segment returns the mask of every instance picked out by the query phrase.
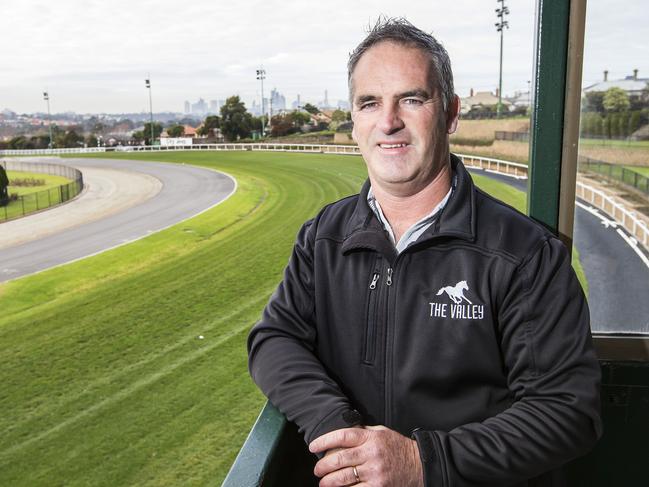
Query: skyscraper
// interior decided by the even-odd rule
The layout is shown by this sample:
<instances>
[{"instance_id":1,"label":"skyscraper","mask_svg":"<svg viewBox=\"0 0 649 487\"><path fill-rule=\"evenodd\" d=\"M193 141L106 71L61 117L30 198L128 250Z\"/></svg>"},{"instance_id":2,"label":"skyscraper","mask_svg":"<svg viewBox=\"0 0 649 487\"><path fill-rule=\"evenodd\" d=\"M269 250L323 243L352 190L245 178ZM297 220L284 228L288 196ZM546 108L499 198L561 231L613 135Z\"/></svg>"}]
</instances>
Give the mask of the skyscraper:
<instances>
[{"instance_id":1,"label":"skyscraper","mask_svg":"<svg viewBox=\"0 0 649 487\"><path fill-rule=\"evenodd\" d=\"M270 98L272 106L273 112L277 112L277 111L286 109L286 102L285 97L274 88L271 91L271 98Z\"/></svg>"}]
</instances>

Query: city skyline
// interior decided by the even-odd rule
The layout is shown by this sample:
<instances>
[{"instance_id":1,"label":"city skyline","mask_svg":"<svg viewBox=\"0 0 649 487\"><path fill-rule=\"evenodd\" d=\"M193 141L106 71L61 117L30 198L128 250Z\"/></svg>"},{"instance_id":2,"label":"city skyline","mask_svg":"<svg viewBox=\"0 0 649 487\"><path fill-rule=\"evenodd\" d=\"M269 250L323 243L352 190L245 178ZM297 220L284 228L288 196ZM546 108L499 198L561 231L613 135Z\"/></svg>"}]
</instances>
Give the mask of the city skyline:
<instances>
[{"instance_id":1,"label":"city skyline","mask_svg":"<svg viewBox=\"0 0 649 487\"><path fill-rule=\"evenodd\" d=\"M5 18L15 20L2 27L6 37L15 40L3 55L3 75L0 79L0 108L20 113L44 112L43 91L49 92L52 113L128 113L149 111L148 96L144 81L150 72L154 112L183 112L184 100L222 100L238 94L248 107L261 101L259 82L255 79L255 70L262 66L266 71L266 99L273 87L285 96L287 109L297 97L315 103L323 99L325 90L332 105L347 98L346 63L350 50L364 37L367 26L375 22L379 15L404 16L424 30L433 32L447 48L453 62L456 92L465 97L470 91L495 91L498 81L498 56L499 38L494 25L497 2L460 0L451 5L443 2L405 1L396 6L386 1L348 3L334 0L324 5L293 1L275 2L247 1L234 5L218 5L199 1L179 11L169 0L128 3L118 0L107 6L102 3L73 1L53 8L46 4L30 0L5 6ZM600 80L607 69L612 80L625 77L638 68L641 76L649 74L649 57L641 35L649 17L639 0L631 0L622 9L612 10L601 2L589 2L583 75L584 87ZM527 90L527 81L532 78L534 1L508 1L510 29L505 31L503 94Z\"/></svg>"}]
</instances>

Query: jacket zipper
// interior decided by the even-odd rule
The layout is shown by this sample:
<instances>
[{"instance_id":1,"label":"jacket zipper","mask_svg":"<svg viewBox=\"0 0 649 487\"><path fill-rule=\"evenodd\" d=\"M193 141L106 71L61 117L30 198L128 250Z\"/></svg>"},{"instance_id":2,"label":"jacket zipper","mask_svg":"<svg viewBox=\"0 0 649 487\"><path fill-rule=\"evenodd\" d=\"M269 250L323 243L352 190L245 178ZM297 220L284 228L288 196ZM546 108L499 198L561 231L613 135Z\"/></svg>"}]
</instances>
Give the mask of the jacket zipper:
<instances>
[{"instance_id":1,"label":"jacket zipper","mask_svg":"<svg viewBox=\"0 0 649 487\"><path fill-rule=\"evenodd\" d=\"M384 299L385 303L383 308L384 314L384 328L386 337L385 346L384 369L384 381L385 385L384 390L385 395L384 400L384 413L385 425L390 425L392 412L391 410L392 386L391 382L392 356L392 331L389 324L390 322L389 316L390 310L390 291L393 281L393 267L388 267L386 278L386 290ZM399 257L398 256L393 265L395 267Z\"/></svg>"},{"instance_id":2,"label":"jacket zipper","mask_svg":"<svg viewBox=\"0 0 649 487\"><path fill-rule=\"evenodd\" d=\"M369 292L366 319L365 341L363 362L369 365L373 365L375 360L377 319L377 312L380 290L377 290L377 285L379 282L380 274L377 270L373 274L369 287Z\"/></svg>"}]
</instances>

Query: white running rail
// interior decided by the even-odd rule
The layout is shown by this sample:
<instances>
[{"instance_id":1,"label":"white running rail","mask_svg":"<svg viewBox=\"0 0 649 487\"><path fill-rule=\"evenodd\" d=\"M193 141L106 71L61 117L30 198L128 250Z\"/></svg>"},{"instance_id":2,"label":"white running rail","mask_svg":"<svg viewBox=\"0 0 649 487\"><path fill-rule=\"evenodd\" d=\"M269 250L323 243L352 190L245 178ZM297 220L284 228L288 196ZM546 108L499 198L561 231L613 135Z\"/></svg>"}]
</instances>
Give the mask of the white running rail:
<instances>
[{"instance_id":1,"label":"white running rail","mask_svg":"<svg viewBox=\"0 0 649 487\"><path fill-rule=\"evenodd\" d=\"M87 148L51 149L29 150L8 150L0 151L0 156L25 155L52 155L114 152L154 152L198 150L217 151L267 151L361 155L358 146L352 145L337 145L258 143L225 143L223 144L196 144L185 146L118 146L113 148L99 147ZM645 249L649 250L649 230L644 222L633 213L606 193L577 181L576 196L608 214L628 231ZM461 154L457 154L467 167L475 168L519 178L528 178L528 165L497 159Z\"/></svg>"},{"instance_id":2,"label":"white running rail","mask_svg":"<svg viewBox=\"0 0 649 487\"><path fill-rule=\"evenodd\" d=\"M578 181L576 185L576 196L586 202L601 210L610 216L626 230L630 233L633 238L649 251L649 229L646 223L638 218L634 212L629 210L622 204L616 201L614 198L602 191L582 183Z\"/></svg>"}]
</instances>

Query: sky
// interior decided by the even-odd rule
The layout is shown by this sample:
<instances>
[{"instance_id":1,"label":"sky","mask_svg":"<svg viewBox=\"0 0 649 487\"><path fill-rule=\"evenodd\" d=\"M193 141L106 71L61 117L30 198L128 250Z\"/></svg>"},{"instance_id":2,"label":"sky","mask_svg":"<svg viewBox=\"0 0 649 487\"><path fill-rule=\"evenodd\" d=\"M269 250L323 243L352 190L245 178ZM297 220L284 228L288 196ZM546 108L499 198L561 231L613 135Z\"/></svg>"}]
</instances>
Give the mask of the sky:
<instances>
[{"instance_id":1,"label":"sky","mask_svg":"<svg viewBox=\"0 0 649 487\"><path fill-rule=\"evenodd\" d=\"M49 91L52 112L103 113L149 112L149 96L144 79L151 75L153 110L183 112L185 101L221 99L237 94L250 106L254 98L259 103L261 90L254 71L262 65L266 71L265 97L273 87L286 97L288 107L299 93L303 102L316 103L324 99L326 89L330 104L347 98L346 64L350 51L362 40L367 29L380 15L405 17L421 29L433 33L447 49L452 60L456 91L461 96L467 96L470 89L495 91L498 81L500 39L495 27L497 0L329 0L325 2L286 0L191 1L152 0L68 0L60 2L21 0L3 4L0 51L0 110L7 108L22 114L47 110L42 91ZM588 6L583 78L584 87L601 80L606 68L610 79L620 79L638 69L640 77L649 77L649 11L644 0L625 0L612 6L608 0L588 0ZM527 83L532 77L535 0L505 0L510 12L504 41L503 92L527 91Z\"/></svg>"}]
</instances>

